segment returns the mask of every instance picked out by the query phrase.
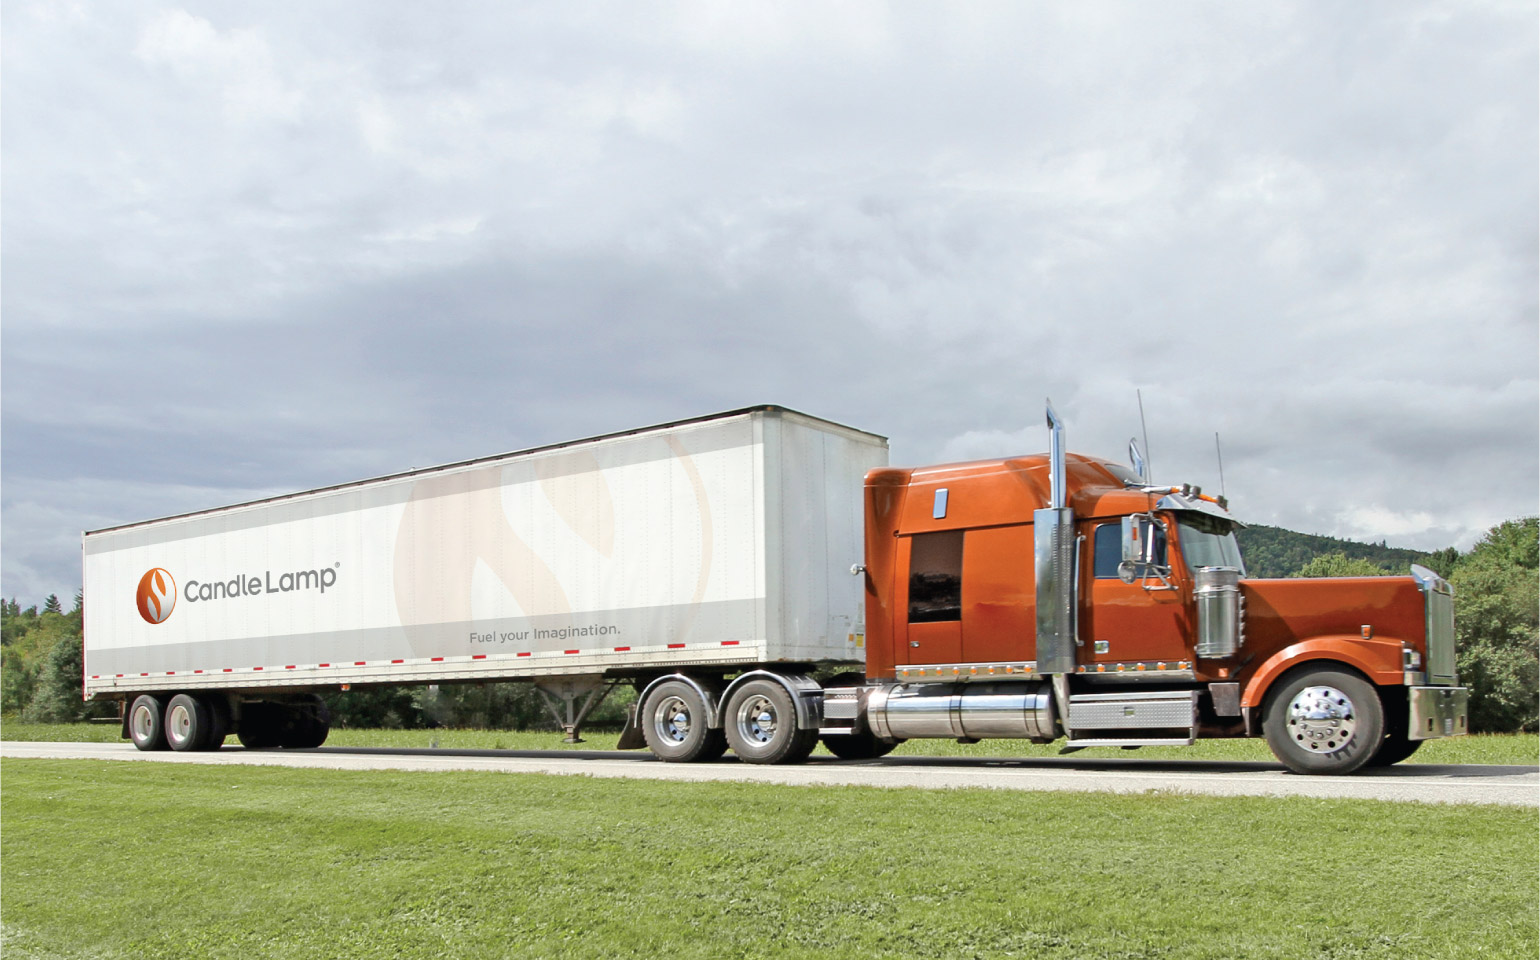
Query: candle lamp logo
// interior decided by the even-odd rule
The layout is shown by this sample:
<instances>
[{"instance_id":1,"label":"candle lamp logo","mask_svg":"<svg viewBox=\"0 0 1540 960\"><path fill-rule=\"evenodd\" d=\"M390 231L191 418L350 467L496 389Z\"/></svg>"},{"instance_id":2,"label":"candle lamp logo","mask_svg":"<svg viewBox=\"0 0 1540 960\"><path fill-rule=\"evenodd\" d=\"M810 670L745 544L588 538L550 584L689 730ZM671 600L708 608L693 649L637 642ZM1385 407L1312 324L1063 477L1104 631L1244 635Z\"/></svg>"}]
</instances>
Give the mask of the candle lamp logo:
<instances>
[{"instance_id":1,"label":"candle lamp logo","mask_svg":"<svg viewBox=\"0 0 1540 960\"><path fill-rule=\"evenodd\" d=\"M144 621L153 624L163 623L170 615L176 603L176 585L172 576L166 569L156 567L146 572L139 582L136 595L137 608Z\"/></svg>"}]
</instances>

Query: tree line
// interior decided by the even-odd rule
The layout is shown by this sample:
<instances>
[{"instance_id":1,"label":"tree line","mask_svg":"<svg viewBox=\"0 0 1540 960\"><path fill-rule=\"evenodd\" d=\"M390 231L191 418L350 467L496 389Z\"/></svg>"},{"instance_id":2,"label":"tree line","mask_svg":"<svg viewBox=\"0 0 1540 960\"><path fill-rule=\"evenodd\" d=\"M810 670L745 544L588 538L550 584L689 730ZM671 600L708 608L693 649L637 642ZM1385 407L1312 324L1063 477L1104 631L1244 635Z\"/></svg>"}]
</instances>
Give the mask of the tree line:
<instances>
[{"instance_id":1,"label":"tree line","mask_svg":"<svg viewBox=\"0 0 1540 960\"><path fill-rule=\"evenodd\" d=\"M1242 550L1250 576L1377 576L1406 574L1409 563L1421 563L1448 578L1455 587L1459 675L1471 690L1470 719L1477 732L1536 731L1540 683L1540 518L1531 517L1499 523L1465 554L1451 548L1429 553L1308 535L1270 527L1251 527L1241 532ZM22 609L15 599L0 602L0 713L29 722L70 722L117 715L114 703L83 703L82 598L78 593L70 610L64 610L58 596L48 596L42 606ZM557 728L538 693L526 682L362 689L333 692L327 696L335 726L417 728L448 726L524 730ZM609 699L588 722L591 727L619 726L633 693L625 689ZM1295 564L1279 573L1279 564Z\"/></svg>"}]
</instances>

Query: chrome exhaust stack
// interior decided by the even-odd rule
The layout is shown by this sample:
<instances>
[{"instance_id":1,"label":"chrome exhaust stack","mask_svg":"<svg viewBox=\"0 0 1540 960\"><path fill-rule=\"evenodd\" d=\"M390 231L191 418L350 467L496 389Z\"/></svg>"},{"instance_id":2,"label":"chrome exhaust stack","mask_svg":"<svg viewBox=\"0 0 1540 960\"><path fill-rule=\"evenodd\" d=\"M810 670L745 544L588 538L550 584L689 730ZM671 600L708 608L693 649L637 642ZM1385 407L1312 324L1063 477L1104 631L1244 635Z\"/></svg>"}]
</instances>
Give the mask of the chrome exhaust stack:
<instances>
[{"instance_id":1,"label":"chrome exhaust stack","mask_svg":"<svg viewBox=\"0 0 1540 960\"><path fill-rule=\"evenodd\" d=\"M1056 510L1064 508L1066 499L1065 482L1065 455L1063 439L1064 435L1063 424L1052 407L1051 400L1045 401L1047 424L1051 432L1050 441L1050 508Z\"/></svg>"},{"instance_id":2,"label":"chrome exhaust stack","mask_svg":"<svg viewBox=\"0 0 1540 960\"><path fill-rule=\"evenodd\" d=\"M1050 506L1034 511L1034 538L1036 613L1036 657L1039 673L1070 675L1075 669L1075 653L1078 642L1078 626L1076 588L1077 546L1073 510L1067 505L1068 497L1063 424L1048 400L1046 408L1047 424L1051 432L1050 459Z\"/></svg>"}]
</instances>

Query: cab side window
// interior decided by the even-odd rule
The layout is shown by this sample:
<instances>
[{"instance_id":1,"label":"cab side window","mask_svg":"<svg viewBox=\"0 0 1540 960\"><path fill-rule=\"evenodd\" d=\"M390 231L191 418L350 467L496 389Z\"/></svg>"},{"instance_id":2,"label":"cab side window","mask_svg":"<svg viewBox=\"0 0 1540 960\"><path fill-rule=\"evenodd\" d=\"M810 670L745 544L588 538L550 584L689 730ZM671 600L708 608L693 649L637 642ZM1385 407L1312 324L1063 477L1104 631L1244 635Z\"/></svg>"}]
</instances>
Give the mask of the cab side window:
<instances>
[{"instance_id":1,"label":"cab side window","mask_svg":"<svg viewBox=\"0 0 1540 960\"><path fill-rule=\"evenodd\" d=\"M1095 530L1094 541L1093 576L1097 579L1118 579L1118 565L1121 561L1121 521L1099 525ZM1154 540L1153 554L1155 565L1163 567L1167 566L1167 541L1164 527L1157 523L1149 531Z\"/></svg>"},{"instance_id":2,"label":"cab side window","mask_svg":"<svg viewBox=\"0 0 1540 960\"><path fill-rule=\"evenodd\" d=\"M909 581L909 621L913 623L961 621L961 583L964 535L961 530L914 535L911 544L911 567Z\"/></svg>"},{"instance_id":3,"label":"cab side window","mask_svg":"<svg viewBox=\"0 0 1540 960\"><path fill-rule=\"evenodd\" d=\"M1095 529L1093 575L1097 579L1118 579L1118 565L1122 560L1121 550L1121 522L1102 524Z\"/></svg>"},{"instance_id":4,"label":"cab side window","mask_svg":"<svg viewBox=\"0 0 1540 960\"><path fill-rule=\"evenodd\" d=\"M1161 567L1169 567L1167 552L1167 539L1166 530L1163 524L1156 522L1151 529L1151 535L1154 541L1152 554L1155 565Z\"/></svg>"}]
</instances>

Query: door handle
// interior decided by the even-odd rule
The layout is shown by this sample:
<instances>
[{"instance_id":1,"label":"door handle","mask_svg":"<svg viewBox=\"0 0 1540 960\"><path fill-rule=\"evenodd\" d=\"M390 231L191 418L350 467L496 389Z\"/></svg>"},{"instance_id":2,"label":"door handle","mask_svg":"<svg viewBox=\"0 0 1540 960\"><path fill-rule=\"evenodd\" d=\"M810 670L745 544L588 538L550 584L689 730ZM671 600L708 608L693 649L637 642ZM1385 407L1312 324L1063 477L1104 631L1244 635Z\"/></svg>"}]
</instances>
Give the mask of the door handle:
<instances>
[{"instance_id":1,"label":"door handle","mask_svg":"<svg viewBox=\"0 0 1540 960\"><path fill-rule=\"evenodd\" d=\"M920 641L910 641L910 646L917 649L920 645Z\"/></svg>"}]
</instances>

